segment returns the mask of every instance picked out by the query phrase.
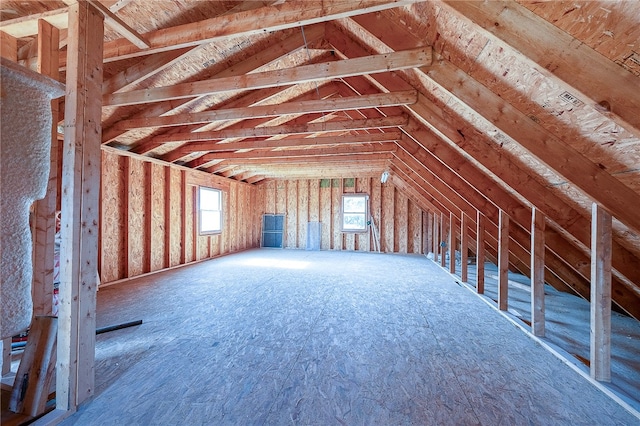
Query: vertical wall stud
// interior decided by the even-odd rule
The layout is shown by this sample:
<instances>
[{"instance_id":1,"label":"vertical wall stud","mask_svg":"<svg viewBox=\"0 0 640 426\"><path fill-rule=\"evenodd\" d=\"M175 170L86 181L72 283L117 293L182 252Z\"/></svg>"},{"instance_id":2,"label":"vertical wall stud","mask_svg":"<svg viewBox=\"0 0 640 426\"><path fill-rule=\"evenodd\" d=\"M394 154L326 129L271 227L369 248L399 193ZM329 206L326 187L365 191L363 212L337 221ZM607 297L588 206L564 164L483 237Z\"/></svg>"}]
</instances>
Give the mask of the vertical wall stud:
<instances>
[{"instance_id":1,"label":"vertical wall stud","mask_svg":"<svg viewBox=\"0 0 640 426\"><path fill-rule=\"evenodd\" d=\"M508 246L509 240L509 218L505 211L500 210L499 217L499 231L498 254L498 273L499 277L498 282L498 301L499 309L505 311L508 309L508 278L509 250Z\"/></svg>"},{"instance_id":2,"label":"vertical wall stud","mask_svg":"<svg viewBox=\"0 0 640 426\"><path fill-rule=\"evenodd\" d=\"M462 213L461 225L460 230L460 241L461 263L461 281L466 283L468 280L468 252L469 236L468 232L469 224L469 217L464 213Z\"/></svg>"},{"instance_id":3,"label":"vertical wall stud","mask_svg":"<svg viewBox=\"0 0 640 426\"><path fill-rule=\"evenodd\" d=\"M607 382L611 381L611 369L610 365L611 351L611 254L612 228L612 216L595 202L592 207L591 276L591 296L590 307L591 315L590 338L590 374L594 379Z\"/></svg>"},{"instance_id":4,"label":"vertical wall stud","mask_svg":"<svg viewBox=\"0 0 640 426\"><path fill-rule=\"evenodd\" d=\"M544 336L545 332L545 307L544 284L544 276L545 266L544 262L545 242L544 238L545 226L545 217L539 210L534 207L532 211L531 241L531 321L532 333L537 336Z\"/></svg>"},{"instance_id":5,"label":"vertical wall stud","mask_svg":"<svg viewBox=\"0 0 640 426\"><path fill-rule=\"evenodd\" d=\"M485 216L479 211L477 211L476 228L476 277L476 289L478 294L484 294L485 271L484 267L485 259L484 238Z\"/></svg>"}]
</instances>

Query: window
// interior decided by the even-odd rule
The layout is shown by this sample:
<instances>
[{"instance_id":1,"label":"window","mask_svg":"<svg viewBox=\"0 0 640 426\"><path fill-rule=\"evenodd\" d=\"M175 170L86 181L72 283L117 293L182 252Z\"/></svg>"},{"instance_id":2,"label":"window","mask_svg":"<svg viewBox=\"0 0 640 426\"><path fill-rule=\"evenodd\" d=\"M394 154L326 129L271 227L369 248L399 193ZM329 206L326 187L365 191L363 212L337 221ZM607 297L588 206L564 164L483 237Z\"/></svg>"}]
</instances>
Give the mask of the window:
<instances>
[{"instance_id":1,"label":"window","mask_svg":"<svg viewBox=\"0 0 640 426\"><path fill-rule=\"evenodd\" d=\"M201 234L208 233L222 232L222 192L219 190L203 187L199 187L198 212L199 210L199 230Z\"/></svg>"},{"instance_id":2,"label":"window","mask_svg":"<svg viewBox=\"0 0 640 426\"><path fill-rule=\"evenodd\" d=\"M368 196L364 194L354 194L352 195L343 195L342 204L342 231L347 232L366 232L367 230Z\"/></svg>"}]
</instances>

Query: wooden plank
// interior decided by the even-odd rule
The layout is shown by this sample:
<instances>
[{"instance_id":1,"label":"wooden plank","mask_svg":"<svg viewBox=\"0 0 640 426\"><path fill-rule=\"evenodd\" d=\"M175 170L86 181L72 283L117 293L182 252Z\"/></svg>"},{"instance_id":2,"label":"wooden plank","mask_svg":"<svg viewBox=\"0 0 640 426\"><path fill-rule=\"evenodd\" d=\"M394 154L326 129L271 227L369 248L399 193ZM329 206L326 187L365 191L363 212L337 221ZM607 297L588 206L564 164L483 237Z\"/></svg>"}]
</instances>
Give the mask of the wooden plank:
<instances>
[{"instance_id":1,"label":"wooden plank","mask_svg":"<svg viewBox=\"0 0 640 426\"><path fill-rule=\"evenodd\" d=\"M446 250L447 246L446 241L448 226L448 220L447 220L444 212L442 212L440 219L440 230L441 240L439 254L440 252L440 264L443 269L446 265Z\"/></svg>"},{"instance_id":2,"label":"wooden plank","mask_svg":"<svg viewBox=\"0 0 640 426\"><path fill-rule=\"evenodd\" d=\"M192 53L194 48L185 48L149 56L127 68L115 74L103 82L102 91L103 94L113 93L125 90L171 66L187 57Z\"/></svg>"},{"instance_id":3,"label":"wooden plank","mask_svg":"<svg viewBox=\"0 0 640 426\"><path fill-rule=\"evenodd\" d=\"M640 233L640 209L627 209L628 205L640 205L640 195L632 190L581 153L532 120L526 115L465 73L451 65L438 65L421 70L436 83L442 86L461 101L475 110L481 115L515 140L538 159L579 188L593 200L600 204L619 220L636 231Z\"/></svg>"},{"instance_id":4,"label":"wooden plank","mask_svg":"<svg viewBox=\"0 0 640 426\"><path fill-rule=\"evenodd\" d=\"M140 49L146 49L150 47L150 45L146 39L139 34L126 23L112 12L106 7L96 0L86 0L102 14L103 14L105 24L112 28L130 42Z\"/></svg>"},{"instance_id":5,"label":"wooden plank","mask_svg":"<svg viewBox=\"0 0 640 426\"><path fill-rule=\"evenodd\" d=\"M154 190L153 175L153 163L146 162L143 163L144 173L144 190L143 194L144 200L144 205L143 224L144 228L143 257L143 270L145 274L153 271L153 244L153 214L155 206L154 206L152 194Z\"/></svg>"},{"instance_id":6,"label":"wooden plank","mask_svg":"<svg viewBox=\"0 0 640 426\"><path fill-rule=\"evenodd\" d=\"M304 40L297 31L295 34L282 41L274 39L271 47L234 64L215 75L215 77L222 77L237 76L252 72L265 65L273 62L295 50L305 46ZM176 112L181 108L187 108L190 104L199 102L200 97L192 100L185 99L180 101L157 103L131 117L140 119L165 115L170 115ZM278 88L251 93L231 103L226 107L245 107L267 99L285 89ZM103 133L103 143L106 143L125 133L124 129L110 127ZM321 26L313 26L307 29L308 40L313 40L322 36L325 29ZM148 139L141 145L147 145ZM146 151L137 151L141 153Z\"/></svg>"},{"instance_id":7,"label":"wooden plank","mask_svg":"<svg viewBox=\"0 0 640 426\"><path fill-rule=\"evenodd\" d=\"M418 0L366 0L355 3L331 0L316 4L302 3L286 3L240 12L231 16L221 16L187 24L179 25L146 33L144 37L149 41L151 48L142 50L132 45L127 39L118 39L105 44L105 61L114 61L174 49L202 44L207 44L221 38L253 35L310 25L350 16L398 7L413 3Z\"/></svg>"},{"instance_id":8,"label":"wooden plank","mask_svg":"<svg viewBox=\"0 0 640 426\"><path fill-rule=\"evenodd\" d=\"M297 181L285 181L286 193L286 224L286 240L284 248L295 249L297 244L297 233L298 229L297 222L298 198L299 197L297 185Z\"/></svg>"},{"instance_id":9,"label":"wooden plank","mask_svg":"<svg viewBox=\"0 0 640 426\"><path fill-rule=\"evenodd\" d=\"M128 204L128 211L127 215L128 225L126 230L129 250L129 261L127 266L128 276L135 276L143 273L148 272L145 247L148 237L146 222L147 189L146 162L135 160L131 157L126 156L129 165Z\"/></svg>"},{"instance_id":10,"label":"wooden plank","mask_svg":"<svg viewBox=\"0 0 640 426\"><path fill-rule=\"evenodd\" d=\"M32 36L38 34L38 23L40 20L44 20L53 26L60 28L67 28L68 22L68 8L64 8L56 9L8 20L0 21L0 31L5 33L15 38L20 38Z\"/></svg>"},{"instance_id":11,"label":"wooden plank","mask_svg":"<svg viewBox=\"0 0 640 426\"><path fill-rule=\"evenodd\" d=\"M178 142L191 142L213 140L219 140L229 138L251 138L281 135L300 135L312 133L320 133L353 130L363 130L393 128L408 124L408 118L405 114L376 118L353 120L341 120L322 122L300 123L258 127L245 127L229 128L213 131L191 132L179 132L155 136L152 140L157 143ZM189 148L190 144L184 147Z\"/></svg>"},{"instance_id":12,"label":"wooden plank","mask_svg":"<svg viewBox=\"0 0 640 426\"><path fill-rule=\"evenodd\" d=\"M171 212L172 204L172 189L171 184L172 180L171 176L172 168L167 166L164 169L164 213L163 217L164 221L164 263L163 268L167 268L171 267L172 228Z\"/></svg>"},{"instance_id":13,"label":"wooden plank","mask_svg":"<svg viewBox=\"0 0 640 426\"><path fill-rule=\"evenodd\" d=\"M53 309L55 236L56 232L56 215L58 172L58 153L60 144L57 137L57 127L59 112L59 101L54 98L51 103L52 124L49 175L45 197L34 204L34 211L35 231L33 237L33 283L32 288L33 310L34 315L53 315ZM59 30L45 21L41 20L38 24L38 58L37 71L56 80L59 78L58 67L58 50ZM3 57L5 48L9 49L12 47L4 45L5 37L2 37L2 43Z\"/></svg>"},{"instance_id":14,"label":"wooden plank","mask_svg":"<svg viewBox=\"0 0 640 426\"><path fill-rule=\"evenodd\" d=\"M298 157L306 158L344 155L353 154L378 153L393 152L396 148L396 144L392 142L383 142L385 143L354 145L350 145L328 148L275 150L271 151L263 150L256 150L248 152L223 152L219 153L205 154L202 159L207 162L217 160L228 160L228 164L234 163L234 160L275 158L282 159ZM298 161L298 158L293 161Z\"/></svg>"},{"instance_id":15,"label":"wooden plank","mask_svg":"<svg viewBox=\"0 0 640 426\"><path fill-rule=\"evenodd\" d=\"M455 217L453 212L451 212L449 220L449 239L448 243L449 255L449 271L452 275L456 273L456 252L457 240L456 236L459 226L458 219Z\"/></svg>"},{"instance_id":16,"label":"wooden plank","mask_svg":"<svg viewBox=\"0 0 640 426\"><path fill-rule=\"evenodd\" d=\"M342 179L331 179L331 202L332 210L331 208L332 220L331 219L332 231L331 235L332 243L332 250L344 250L342 234L341 230L342 226L342 214L341 216L342 208L342 185L341 183Z\"/></svg>"},{"instance_id":17,"label":"wooden plank","mask_svg":"<svg viewBox=\"0 0 640 426\"><path fill-rule=\"evenodd\" d=\"M407 91L386 93L371 95L329 99L287 102L274 105L264 105L216 110L187 114L178 114L160 117L149 117L121 120L113 126L117 129L130 129L152 127L177 126L181 125L205 123L224 120L234 120L274 116L290 114L301 114L331 112L353 109L394 106L412 104L417 101L417 91Z\"/></svg>"},{"instance_id":18,"label":"wooden plank","mask_svg":"<svg viewBox=\"0 0 640 426\"><path fill-rule=\"evenodd\" d=\"M484 294L485 272L485 217L480 210L478 210L476 220L476 290L478 294Z\"/></svg>"},{"instance_id":19,"label":"wooden plank","mask_svg":"<svg viewBox=\"0 0 640 426\"><path fill-rule=\"evenodd\" d=\"M531 325L533 335L541 337L545 335L545 300L544 287L545 281L544 277L545 265L544 253L545 247L545 241L544 237L545 227L545 217L535 206L532 210L531 237Z\"/></svg>"},{"instance_id":20,"label":"wooden plank","mask_svg":"<svg viewBox=\"0 0 640 426\"><path fill-rule=\"evenodd\" d=\"M396 189L394 185L387 183L381 185L382 189L381 194L381 215L379 228L380 234L381 252L390 253L394 252L395 242L395 237L394 233L396 208L395 203L395 195Z\"/></svg>"},{"instance_id":21,"label":"wooden plank","mask_svg":"<svg viewBox=\"0 0 640 426\"><path fill-rule=\"evenodd\" d=\"M301 249L306 249L307 231L307 224L309 220L308 216L309 210L309 180L297 180L297 213L296 217L297 229L297 239L296 248Z\"/></svg>"},{"instance_id":22,"label":"wooden plank","mask_svg":"<svg viewBox=\"0 0 640 426\"><path fill-rule=\"evenodd\" d=\"M9 409L15 413L24 413L32 417L44 414L55 369L58 318L50 316L34 316L29 331L29 337L16 374L9 403Z\"/></svg>"},{"instance_id":23,"label":"wooden plank","mask_svg":"<svg viewBox=\"0 0 640 426\"><path fill-rule=\"evenodd\" d=\"M516 2L511 1L487 2L481 5L472 1L449 1L445 2L484 29L512 46L525 56L582 93L590 98L592 103L597 104L604 101L611 105L613 113L607 115L613 118L617 116L623 120L615 120L624 127L632 126L640 130L640 99L629 94L637 91L637 77L593 49L587 44L579 41L566 32ZM585 71L576 73L577 69Z\"/></svg>"},{"instance_id":24,"label":"wooden plank","mask_svg":"<svg viewBox=\"0 0 640 426\"><path fill-rule=\"evenodd\" d=\"M17 61L17 38L4 31L0 25L0 56L13 61Z\"/></svg>"},{"instance_id":25,"label":"wooden plank","mask_svg":"<svg viewBox=\"0 0 640 426\"><path fill-rule=\"evenodd\" d=\"M321 248L323 250L331 250L333 238L332 237L332 207L331 196L332 192L331 185L331 179L321 179L319 183L320 210L319 219L322 225Z\"/></svg>"},{"instance_id":26,"label":"wooden plank","mask_svg":"<svg viewBox=\"0 0 640 426\"><path fill-rule=\"evenodd\" d=\"M83 1L71 6L69 10L69 42L68 46L69 66L66 77L65 126L62 183L61 264L58 360L56 392L56 408L63 410L72 410L94 394L95 331L98 249L98 236L100 172L100 144L103 26L102 16Z\"/></svg>"},{"instance_id":27,"label":"wooden plank","mask_svg":"<svg viewBox=\"0 0 640 426\"><path fill-rule=\"evenodd\" d=\"M508 290L509 244L509 216L502 210L500 210L499 221L499 233L498 256L498 301L499 309L505 311L508 309Z\"/></svg>"},{"instance_id":28,"label":"wooden plank","mask_svg":"<svg viewBox=\"0 0 640 426\"><path fill-rule=\"evenodd\" d=\"M445 115L443 111L435 108L421 95L419 102L410 107L419 118L424 126L435 129L445 137L445 141L458 146L471 156L475 161L455 162L457 169L474 168L473 162L477 162L490 170L504 182L514 189L542 211L553 221L576 237L580 242L579 249L585 253L589 252L590 237L588 232L590 225L582 213L549 191L524 170L508 158L499 146L476 132L472 125L459 119L455 119L449 114ZM614 240L613 245L614 273L624 281L638 282L640 278L640 268L635 267L639 259ZM395 26L394 34L401 34L402 36L395 35L392 39L387 39L384 34L379 34L383 25L365 24L368 30L395 46L398 40L402 41L398 48L406 48L418 44L405 43L413 36L400 26ZM389 90L407 89L406 84L400 86L383 74L373 76ZM637 297L627 295L626 312L634 311L633 306L637 304ZM439 142L428 149L434 152L442 148L447 152L448 144ZM441 61L439 66L449 66L447 73L455 74L455 68ZM335 46L333 37L336 31L328 34ZM486 188L501 188L495 183ZM360 22L365 18L370 18L365 16L355 18ZM414 126L410 132L413 137L416 131ZM465 178L469 183L475 180ZM473 134L473 138L463 136ZM513 211L506 209L511 216ZM444 162L454 164L453 160ZM443 158L442 153L437 156ZM492 193L487 189L486 193ZM353 45L347 47L352 49Z\"/></svg>"},{"instance_id":29,"label":"wooden plank","mask_svg":"<svg viewBox=\"0 0 640 426\"><path fill-rule=\"evenodd\" d=\"M360 58L341 60L262 72L257 72L240 76L224 77L207 80L179 84L172 86L160 87L103 95L103 106L122 106L174 100L237 91L239 87L245 90L251 90L305 83L324 80L337 79L351 76L393 71L431 65L431 47L423 47L415 49Z\"/></svg>"},{"instance_id":30,"label":"wooden plank","mask_svg":"<svg viewBox=\"0 0 640 426\"><path fill-rule=\"evenodd\" d=\"M130 219L131 202L130 198L132 182L131 177L131 157L126 157L121 157L123 165L122 173L123 177L122 206L122 223L121 223L123 235L123 247L120 259L123 264L124 278L130 277L132 272L130 268L130 232L131 228Z\"/></svg>"},{"instance_id":31,"label":"wooden plank","mask_svg":"<svg viewBox=\"0 0 640 426\"><path fill-rule=\"evenodd\" d=\"M469 216L463 212L462 215L460 233L460 240L461 262L461 281L466 283L468 280L468 257L469 235Z\"/></svg>"},{"instance_id":32,"label":"wooden plank","mask_svg":"<svg viewBox=\"0 0 640 426\"><path fill-rule=\"evenodd\" d=\"M598 381L611 382L611 249L612 227L612 216L597 203L592 204L592 231L591 283L590 320L590 376Z\"/></svg>"},{"instance_id":33,"label":"wooden plank","mask_svg":"<svg viewBox=\"0 0 640 426\"><path fill-rule=\"evenodd\" d=\"M191 153L205 151L211 153L250 149L260 149L294 147L319 147L325 145L343 145L394 141L400 138L401 133L398 131L389 131L389 132L369 134L320 136L316 137L268 140L258 140L220 143L218 142L195 142L187 144L161 157L164 161L174 161ZM206 159L212 158L215 159L215 156L205 156Z\"/></svg>"}]
</instances>

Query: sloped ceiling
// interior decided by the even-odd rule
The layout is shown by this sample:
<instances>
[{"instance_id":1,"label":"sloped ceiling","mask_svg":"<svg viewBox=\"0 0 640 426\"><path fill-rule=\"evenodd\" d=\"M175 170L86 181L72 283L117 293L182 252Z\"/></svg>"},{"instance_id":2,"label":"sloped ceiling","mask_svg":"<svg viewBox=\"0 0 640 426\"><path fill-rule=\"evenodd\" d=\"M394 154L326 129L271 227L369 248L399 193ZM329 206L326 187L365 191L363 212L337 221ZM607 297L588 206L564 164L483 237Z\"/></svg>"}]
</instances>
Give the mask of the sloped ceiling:
<instances>
[{"instance_id":1,"label":"sloped ceiling","mask_svg":"<svg viewBox=\"0 0 640 426\"><path fill-rule=\"evenodd\" d=\"M528 275L531 213L533 207L546 214L547 283L589 298L591 205L597 202L614 216L613 295L617 307L640 319L640 1L391 1L387 0L335 1L102 1L97 4L106 14L103 115L103 148L127 155L144 155L256 185L268 179L374 176L390 170L392 182L426 210L465 219L474 230L478 211L488 219L486 230L489 249L496 245L499 210L504 210L511 217L511 266ZM2 1L0 29L4 48L15 46L18 61L33 67L39 17L60 29L61 68L64 79L66 15L68 1Z\"/></svg>"}]
</instances>

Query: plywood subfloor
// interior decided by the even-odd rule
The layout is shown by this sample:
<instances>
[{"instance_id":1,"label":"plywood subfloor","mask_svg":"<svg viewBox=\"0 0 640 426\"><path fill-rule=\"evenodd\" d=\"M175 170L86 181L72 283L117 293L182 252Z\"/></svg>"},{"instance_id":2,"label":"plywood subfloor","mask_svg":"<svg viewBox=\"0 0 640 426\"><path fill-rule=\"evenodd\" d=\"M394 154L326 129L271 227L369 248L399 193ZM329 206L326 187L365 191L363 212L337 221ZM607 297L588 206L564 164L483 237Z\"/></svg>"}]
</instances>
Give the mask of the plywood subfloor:
<instances>
[{"instance_id":1,"label":"plywood subfloor","mask_svg":"<svg viewBox=\"0 0 640 426\"><path fill-rule=\"evenodd\" d=\"M97 336L96 396L63 425L222 424L457 424L509 425L550 424L636 424L638 420L526 335L425 257L358 253L254 250L143 278L130 283L101 289L98 298L98 327L142 318L143 325Z\"/></svg>"}]
</instances>

